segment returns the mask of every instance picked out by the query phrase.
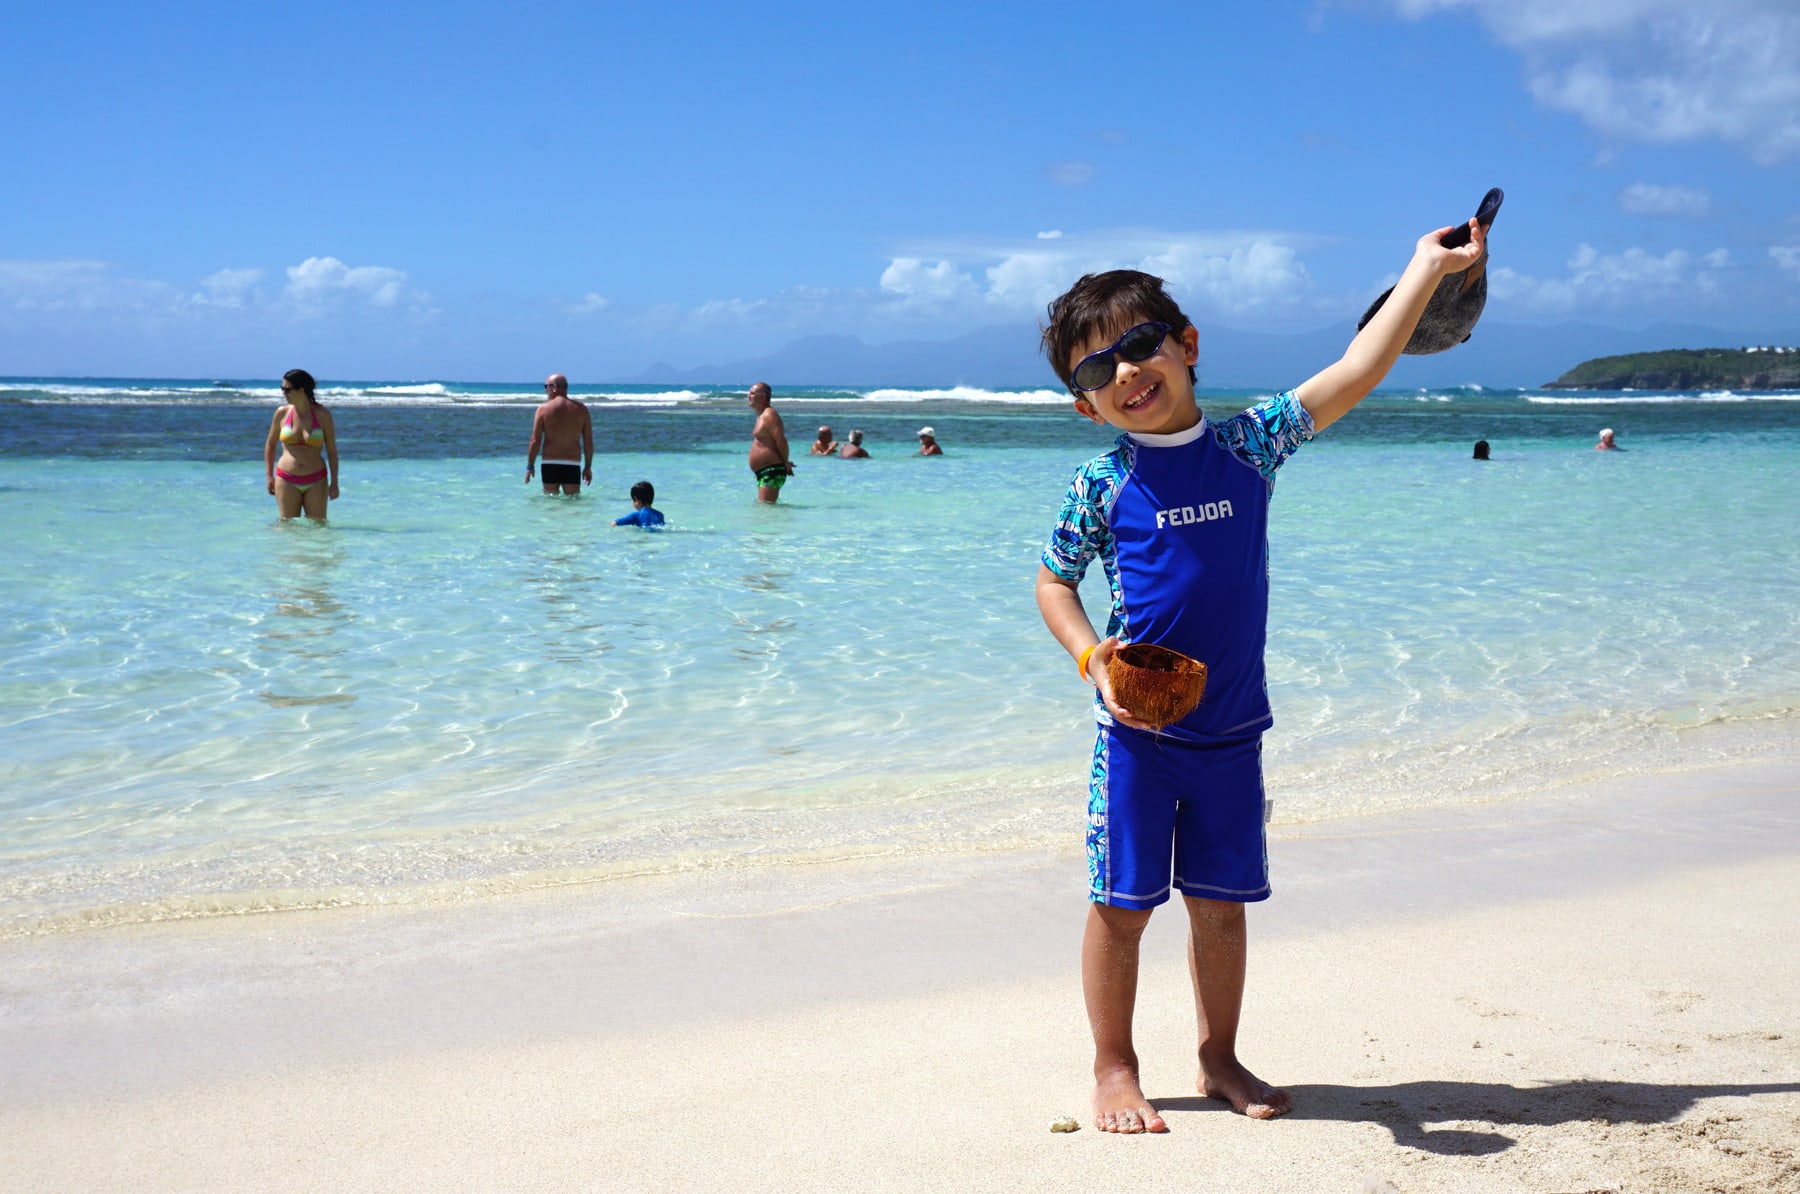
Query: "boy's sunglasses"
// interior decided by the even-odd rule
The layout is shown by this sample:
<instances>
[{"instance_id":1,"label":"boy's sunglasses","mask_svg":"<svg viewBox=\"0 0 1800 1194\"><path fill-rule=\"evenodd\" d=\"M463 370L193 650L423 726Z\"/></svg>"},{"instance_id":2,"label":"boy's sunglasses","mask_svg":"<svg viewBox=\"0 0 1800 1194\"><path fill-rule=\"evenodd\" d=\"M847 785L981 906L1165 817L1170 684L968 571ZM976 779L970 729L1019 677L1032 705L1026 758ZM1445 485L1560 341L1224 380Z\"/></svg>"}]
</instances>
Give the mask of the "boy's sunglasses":
<instances>
[{"instance_id":1,"label":"boy's sunglasses","mask_svg":"<svg viewBox=\"0 0 1800 1194\"><path fill-rule=\"evenodd\" d=\"M1085 392L1101 389L1114 379L1116 371L1115 355L1133 363L1144 361L1156 353L1165 337L1175 329L1165 322L1147 322L1132 327L1107 348L1087 355L1076 366L1071 375L1073 389Z\"/></svg>"}]
</instances>

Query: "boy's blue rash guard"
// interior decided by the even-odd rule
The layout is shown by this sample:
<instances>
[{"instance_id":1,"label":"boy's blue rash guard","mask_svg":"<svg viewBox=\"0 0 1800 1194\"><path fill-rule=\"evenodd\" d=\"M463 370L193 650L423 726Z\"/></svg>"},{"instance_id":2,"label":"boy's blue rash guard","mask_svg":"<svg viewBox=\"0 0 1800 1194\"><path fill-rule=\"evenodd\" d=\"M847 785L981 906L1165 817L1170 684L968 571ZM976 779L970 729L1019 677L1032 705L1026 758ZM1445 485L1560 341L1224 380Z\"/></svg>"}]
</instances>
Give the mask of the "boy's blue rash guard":
<instances>
[{"instance_id":1,"label":"boy's blue rash guard","mask_svg":"<svg viewBox=\"0 0 1800 1194\"><path fill-rule=\"evenodd\" d=\"M635 510L631 513L615 520L613 525L617 526L626 525L634 525L647 529L663 526L666 520L663 515L652 507L644 507Z\"/></svg>"},{"instance_id":2,"label":"boy's blue rash guard","mask_svg":"<svg viewBox=\"0 0 1800 1194\"><path fill-rule=\"evenodd\" d=\"M1199 709L1161 732L1172 738L1203 743L1261 732L1272 722L1264 672L1269 586L1267 514L1277 468L1314 433L1312 417L1290 391L1215 425L1203 418L1194 429L1171 435L1120 435L1116 448L1077 469L1041 563L1060 579L1079 584L1092 560L1100 560L1113 598L1105 636L1166 646L1206 663L1209 681ZM1109 725L1112 720L1096 692L1096 719Z\"/></svg>"}]
</instances>

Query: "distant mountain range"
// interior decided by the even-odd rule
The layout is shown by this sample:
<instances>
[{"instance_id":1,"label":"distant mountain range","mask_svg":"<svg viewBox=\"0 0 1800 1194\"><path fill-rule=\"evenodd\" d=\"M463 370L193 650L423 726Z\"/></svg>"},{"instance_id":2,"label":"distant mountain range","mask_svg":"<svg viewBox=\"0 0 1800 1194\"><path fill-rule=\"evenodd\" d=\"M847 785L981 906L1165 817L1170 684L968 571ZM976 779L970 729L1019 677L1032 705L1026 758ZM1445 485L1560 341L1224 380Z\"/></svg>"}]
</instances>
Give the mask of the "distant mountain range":
<instances>
[{"instance_id":1,"label":"distant mountain range","mask_svg":"<svg viewBox=\"0 0 1800 1194\"><path fill-rule=\"evenodd\" d=\"M1057 380L1038 351L1039 332L1032 323L988 327L945 341L899 341L875 346L849 335L817 335L798 339L765 356L685 369L658 362L635 378L618 379L635 383L729 385L765 380L774 385L1019 388L1058 388ZM1670 347L1770 342L1767 335L1749 338L1706 327L1662 324L1635 331L1574 322L1547 326L1482 322L1469 342L1442 354L1402 357L1383 385L1390 387L1482 385L1491 388L1529 388L1549 384L1577 363L1597 357L1665 350ZM1338 357L1354 333L1353 323L1292 333L1249 332L1200 324L1200 385L1209 388L1278 389L1298 383ZM1800 343L1800 333L1777 338L1778 343Z\"/></svg>"}]
</instances>

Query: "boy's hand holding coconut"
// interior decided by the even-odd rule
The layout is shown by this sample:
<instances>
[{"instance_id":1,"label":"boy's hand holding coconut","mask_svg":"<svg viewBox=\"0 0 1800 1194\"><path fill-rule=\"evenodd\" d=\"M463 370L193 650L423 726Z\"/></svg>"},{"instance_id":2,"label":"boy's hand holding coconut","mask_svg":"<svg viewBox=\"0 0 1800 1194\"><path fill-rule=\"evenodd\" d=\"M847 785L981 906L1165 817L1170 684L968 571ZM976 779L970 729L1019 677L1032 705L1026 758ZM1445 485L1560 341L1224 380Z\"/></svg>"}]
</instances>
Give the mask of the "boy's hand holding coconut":
<instances>
[{"instance_id":1,"label":"boy's hand holding coconut","mask_svg":"<svg viewBox=\"0 0 1800 1194\"><path fill-rule=\"evenodd\" d=\"M1082 673L1096 686L1108 711L1117 722L1138 729L1154 732L1191 714L1203 697L1207 673L1206 665L1177 652L1148 644L1122 645L1115 636L1096 643L1086 654Z\"/></svg>"}]
</instances>

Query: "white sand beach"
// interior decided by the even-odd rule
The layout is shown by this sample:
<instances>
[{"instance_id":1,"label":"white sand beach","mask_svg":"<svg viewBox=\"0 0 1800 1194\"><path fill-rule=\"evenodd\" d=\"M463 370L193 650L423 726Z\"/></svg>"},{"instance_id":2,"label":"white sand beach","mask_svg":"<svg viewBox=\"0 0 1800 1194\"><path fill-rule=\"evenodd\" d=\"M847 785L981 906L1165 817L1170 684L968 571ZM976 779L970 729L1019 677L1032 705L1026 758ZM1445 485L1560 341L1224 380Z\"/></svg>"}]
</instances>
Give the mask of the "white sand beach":
<instances>
[{"instance_id":1,"label":"white sand beach","mask_svg":"<svg viewBox=\"0 0 1800 1194\"><path fill-rule=\"evenodd\" d=\"M1252 909L1250 973L1240 1055L1295 1096L1293 1115L1256 1123L1194 1094L1193 1023L1176 910L1152 919L1137 1021L1146 1087L1172 1128L1158 1137L1109 1137L1088 1126L1089 1045L1075 964L1083 911L1080 855L954 854L902 863L682 875L421 911L295 914L84 933L0 945L0 1165L16 1190L761 1190L1800 1191L1800 788L1791 762L1609 781L1535 802L1328 822L1277 831L1272 846L1276 898ZM1063 1114L1083 1122L1073 1135L1047 1130Z\"/></svg>"}]
</instances>

